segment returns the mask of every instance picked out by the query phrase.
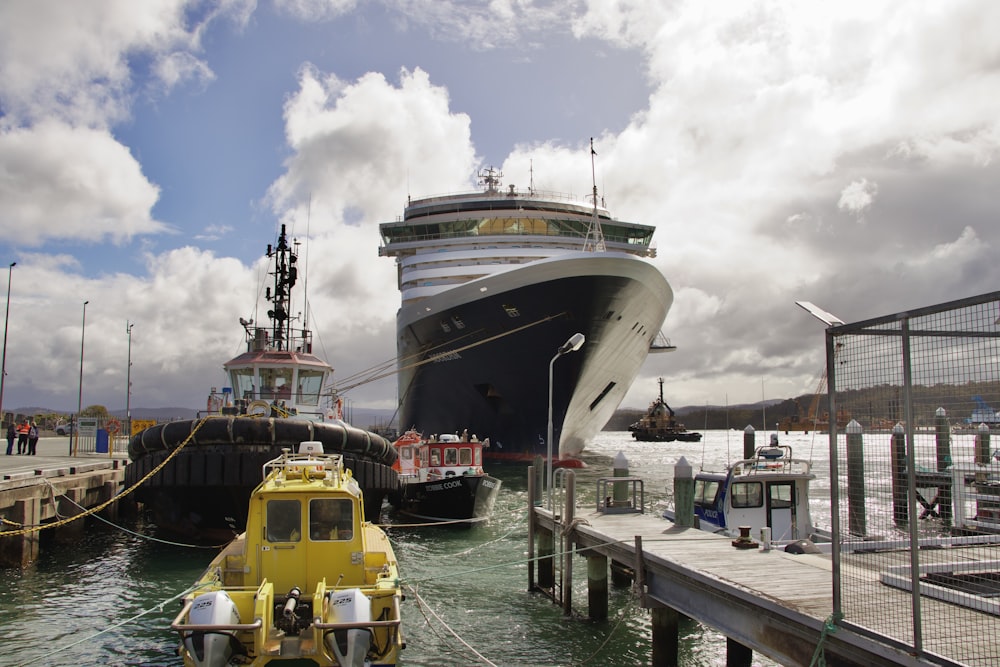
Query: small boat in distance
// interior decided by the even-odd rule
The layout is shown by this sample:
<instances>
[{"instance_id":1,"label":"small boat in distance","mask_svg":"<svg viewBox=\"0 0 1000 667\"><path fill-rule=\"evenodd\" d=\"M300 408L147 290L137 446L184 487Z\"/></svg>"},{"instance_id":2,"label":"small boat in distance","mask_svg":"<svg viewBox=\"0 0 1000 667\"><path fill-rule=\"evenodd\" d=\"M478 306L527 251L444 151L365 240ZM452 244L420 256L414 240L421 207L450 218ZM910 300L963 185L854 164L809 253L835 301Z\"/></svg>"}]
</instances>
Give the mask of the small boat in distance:
<instances>
[{"instance_id":1,"label":"small boat in distance","mask_svg":"<svg viewBox=\"0 0 1000 667\"><path fill-rule=\"evenodd\" d=\"M633 437L639 441L662 442L674 441L697 442L702 439L702 433L688 431L684 425L676 420L674 411L665 401L663 397L663 378L658 378L659 386L659 397L651 403L647 414L638 421L630 425L628 430L632 432Z\"/></svg>"},{"instance_id":2,"label":"small boat in distance","mask_svg":"<svg viewBox=\"0 0 1000 667\"><path fill-rule=\"evenodd\" d=\"M179 653L187 667L222 667L229 664L266 665L287 661L318 666L360 667L397 664L403 644L400 625L401 593L397 561L388 538L380 528L365 520L362 490L338 454L324 454L322 442L302 442L297 453L284 452L264 466L265 479L251 495L247 528L212 560L170 627L180 635Z\"/></svg>"},{"instance_id":3,"label":"small boat in distance","mask_svg":"<svg viewBox=\"0 0 1000 667\"><path fill-rule=\"evenodd\" d=\"M390 502L396 506L400 513L419 521L445 523L467 527L487 520L491 513L502 482L486 473L482 466L484 448L489 447L488 438L481 443L475 435L470 438L467 431L461 436L454 434L443 434L425 439L415 429L409 429L394 444L399 457L393 467L399 472L400 492L390 496Z\"/></svg>"}]
</instances>

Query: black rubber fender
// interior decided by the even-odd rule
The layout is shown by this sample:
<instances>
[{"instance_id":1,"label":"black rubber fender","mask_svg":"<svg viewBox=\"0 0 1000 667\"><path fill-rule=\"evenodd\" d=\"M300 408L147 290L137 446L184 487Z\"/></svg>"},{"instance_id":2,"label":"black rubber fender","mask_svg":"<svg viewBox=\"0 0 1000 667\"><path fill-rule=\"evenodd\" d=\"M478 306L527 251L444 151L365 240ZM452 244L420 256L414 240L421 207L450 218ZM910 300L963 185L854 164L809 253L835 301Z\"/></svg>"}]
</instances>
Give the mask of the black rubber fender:
<instances>
[{"instance_id":1,"label":"black rubber fender","mask_svg":"<svg viewBox=\"0 0 1000 667\"><path fill-rule=\"evenodd\" d=\"M380 435L339 422L316 422L300 419L219 416L207 418L199 427L200 420L182 420L155 425L140 432L130 439L128 453L132 462L156 451L170 451L191 438L185 448L221 445L260 445L295 448L302 441L320 441L327 452L355 453L390 467L396 460L398 455L392 443Z\"/></svg>"}]
</instances>

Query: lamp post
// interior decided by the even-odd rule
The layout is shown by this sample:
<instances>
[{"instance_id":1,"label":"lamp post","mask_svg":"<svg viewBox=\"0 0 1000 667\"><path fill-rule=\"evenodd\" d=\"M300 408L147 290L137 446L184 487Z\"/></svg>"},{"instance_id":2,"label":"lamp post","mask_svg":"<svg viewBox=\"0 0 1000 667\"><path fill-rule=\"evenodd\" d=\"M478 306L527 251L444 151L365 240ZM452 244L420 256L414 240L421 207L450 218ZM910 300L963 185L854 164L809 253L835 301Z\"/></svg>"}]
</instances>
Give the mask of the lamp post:
<instances>
[{"instance_id":1,"label":"lamp post","mask_svg":"<svg viewBox=\"0 0 1000 667\"><path fill-rule=\"evenodd\" d=\"M9 266L8 284L4 331L2 355L2 361L0 361L0 426L2 426L3 420L3 393L5 377L6 374L5 369L7 338L9 316L10 294L12 274L12 269L17 263L12 261Z\"/></svg>"},{"instance_id":2,"label":"lamp post","mask_svg":"<svg viewBox=\"0 0 1000 667\"><path fill-rule=\"evenodd\" d=\"M80 426L80 414L82 411L82 390L83 370L84 352L85 332L86 310L89 300L83 301L83 308L81 332L81 343L80 366L79 381L78 404L77 419L76 424L73 430L74 434L74 445L72 455L75 456L78 450Z\"/></svg>"},{"instance_id":3,"label":"lamp post","mask_svg":"<svg viewBox=\"0 0 1000 667\"><path fill-rule=\"evenodd\" d=\"M127 321L128 349L127 384L126 411L126 426L129 430L126 432L131 433L131 414L130 407L131 385L130 375L132 363L131 360L131 334L134 323Z\"/></svg>"},{"instance_id":4,"label":"lamp post","mask_svg":"<svg viewBox=\"0 0 1000 667\"><path fill-rule=\"evenodd\" d=\"M557 351L550 361L548 379L548 413L547 436L547 485L549 497L549 509L552 510L553 496L552 492L553 480L553 367L556 360L561 356L567 353L579 350L585 341L585 336L581 333L576 333L569 338Z\"/></svg>"}]
</instances>

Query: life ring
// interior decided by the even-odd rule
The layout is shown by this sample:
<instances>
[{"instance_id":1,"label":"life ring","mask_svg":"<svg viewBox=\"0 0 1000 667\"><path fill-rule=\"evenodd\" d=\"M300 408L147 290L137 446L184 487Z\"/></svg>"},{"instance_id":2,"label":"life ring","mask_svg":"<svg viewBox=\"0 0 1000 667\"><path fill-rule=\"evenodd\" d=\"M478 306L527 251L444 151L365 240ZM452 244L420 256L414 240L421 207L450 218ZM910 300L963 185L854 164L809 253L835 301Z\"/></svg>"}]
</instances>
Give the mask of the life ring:
<instances>
[{"instance_id":1,"label":"life ring","mask_svg":"<svg viewBox=\"0 0 1000 667\"><path fill-rule=\"evenodd\" d=\"M121 429L121 423L116 419L110 419L106 424L106 429L110 435L114 435L118 433Z\"/></svg>"},{"instance_id":2,"label":"life ring","mask_svg":"<svg viewBox=\"0 0 1000 667\"><path fill-rule=\"evenodd\" d=\"M266 416L270 415L271 407L269 403L263 400L253 400L247 407L247 415L252 416Z\"/></svg>"}]
</instances>

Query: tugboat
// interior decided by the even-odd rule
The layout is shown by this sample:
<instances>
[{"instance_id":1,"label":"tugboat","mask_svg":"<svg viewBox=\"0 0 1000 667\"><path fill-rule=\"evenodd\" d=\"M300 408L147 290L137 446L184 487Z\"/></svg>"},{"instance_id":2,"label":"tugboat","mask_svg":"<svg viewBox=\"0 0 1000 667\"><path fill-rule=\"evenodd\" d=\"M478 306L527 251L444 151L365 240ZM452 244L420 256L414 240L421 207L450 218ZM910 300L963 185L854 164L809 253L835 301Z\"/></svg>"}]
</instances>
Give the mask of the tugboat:
<instances>
[{"instance_id":1,"label":"tugboat","mask_svg":"<svg viewBox=\"0 0 1000 667\"><path fill-rule=\"evenodd\" d=\"M651 403L647 414L638 421L630 425L629 430L637 441L664 442L673 441L696 442L702 440L702 433L688 431L682 423L676 421L674 411L665 401L663 397L663 387L664 381L662 377L658 379L659 385L659 397Z\"/></svg>"},{"instance_id":2,"label":"tugboat","mask_svg":"<svg viewBox=\"0 0 1000 667\"><path fill-rule=\"evenodd\" d=\"M455 434L443 434L425 439L415 429L409 429L394 444L399 456L394 466L400 477L400 493L389 497L400 513L417 520L467 527L488 520L502 484L501 480L487 474L482 466L484 448L488 446L488 438L481 443L475 435L469 437L467 431L461 437Z\"/></svg>"},{"instance_id":3,"label":"tugboat","mask_svg":"<svg viewBox=\"0 0 1000 667\"><path fill-rule=\"evenodd\" d=\"M397 561L388 538L380 528L365 520L362 490L338 454L324 454L322 442L302 442L296 454L287 450L264 466L265 479L250 496L247 529L219 553L208 566L170 627L180 635L179 653L187 667L223 667L230 664L261 666L286 661L319 666L359 667L396 665L404 644L401 633L400 604L402 598Z\"/></svg>"},{"instance_id":4,"label":"tugboat","mask_svg":"<svg viewBox=\"0 0 1000 667\"><path fill-rule=\"evenodd\" d=\"M270 327L255 325L252 320L239 318L246 335L246 351L223 364L230 386L209 392L205 413L198 419L159 424L134 435L129 444L130 461L125 472L127 486L143 481L135 497L151 514L159 530L196 541L225 542L244 529L247 501L260 480L261 467L285 448L293 448L302 441L321 441L328 450L343 453L344 462L365 493L367 515L377 517L385 497L398 489L398 475L390 468L397 456L391 442L379 435L350 426L342 420L341 401L329 389L334 368L313 354L312 333L304 320L300 328L293 326L291 293L298 277L297 255L283 225L275 246L268 245L266 255L273 263L273 287L266 287Z\"/></svg>"}]
</instances>

